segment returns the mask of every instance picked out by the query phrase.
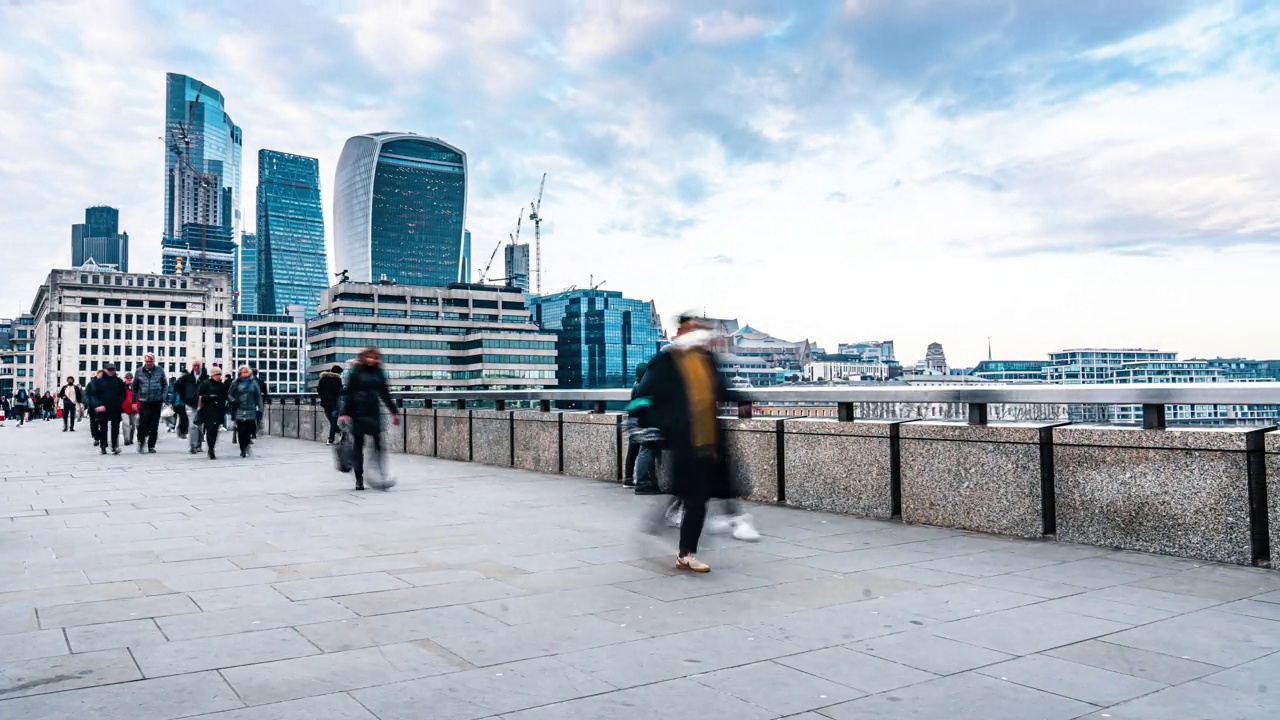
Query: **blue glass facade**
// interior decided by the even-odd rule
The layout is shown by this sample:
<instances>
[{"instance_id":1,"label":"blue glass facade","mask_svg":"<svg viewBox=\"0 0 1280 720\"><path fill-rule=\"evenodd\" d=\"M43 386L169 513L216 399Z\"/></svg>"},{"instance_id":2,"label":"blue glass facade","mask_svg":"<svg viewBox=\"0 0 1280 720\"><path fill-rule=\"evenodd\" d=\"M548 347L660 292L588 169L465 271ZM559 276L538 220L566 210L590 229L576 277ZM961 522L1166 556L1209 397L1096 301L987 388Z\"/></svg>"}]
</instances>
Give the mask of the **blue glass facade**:
<instances>
[{"instance_id":1,"label":"blue glass facade","mask_svg":"<svg viewBox=\"0 0 1280 720\"><path fill-rule=\"evenodd\" d=\"M220 92L188 76L170 73L166 77L166 126L165 145L166 191L164 206L164 237L170 240L180 238L183 225L193 223L222 226L233 239L241 231L241 172L242 132L225 112L223 97Z\"/></svg>"},{"instance_id":2,"label":"blue glass facade","mask_svg":"<svg viewBox=\"0 0 1280 720\"><path fill-rule=\"evenodd\" d=\"M529 299L533 320L543 331L557 333L557 385L562 388L584 389L629 387L634 381L636 366L641 362L646 362L660 349L662 333L660 320L652 303L623 297L622 292L582 289Z\"/></svg>"},{"instance_id":3,"label":"blue glass facade","mask_svg":"<svg viewBox=\"0 0 1280 720\"><path fill-rule=\"evenodd\" d=\"M347 270L352 281L375 282L385 277L404 285L443 286L469 278L470 269L464 234L466 202L466 154L439 140L406 133L375 133L349 139L339 160L335 183L334 229L337 270Z\"/></svg>"},{"instance_id":4,"label":"blue glass facade","mask_svg":"<svg viewBox=\"0 0 1280 720\"><path fill-rule=\"evenodd\" d=\"M238 313L259 314L259 302L258 285L259 281L258 262L259 257L257 235L252 233L242 233L238 259Z\"/></svg>"},{"instance_id":5,"label":"blue glass facade","mask_svg":"<svg viewBox=\"0 0 1280 720\"><path fill-rule=\"evenodd\" d=\"M257 221L257 287L258 313L284 315L286 305L302 305L310 316L317 312L321 294L328 286L328 270L320 189L318 159L263 149L258 154Z\"/></svg>"},{"instance_id":6,"label":"blue glass facade","mask_svg":"<svg viewBox=\"0 0 1280 720\"><path fill-rule=\"evenodd\" d=\"M104 206L96 206L85 209L85 223L72 225L72 267L79 267L91 259L96 263L102 265L113 265L123 272L128 272L129 239L128 234L119 232L119 211L115 208Z\"/></svg>"}]
</instances>

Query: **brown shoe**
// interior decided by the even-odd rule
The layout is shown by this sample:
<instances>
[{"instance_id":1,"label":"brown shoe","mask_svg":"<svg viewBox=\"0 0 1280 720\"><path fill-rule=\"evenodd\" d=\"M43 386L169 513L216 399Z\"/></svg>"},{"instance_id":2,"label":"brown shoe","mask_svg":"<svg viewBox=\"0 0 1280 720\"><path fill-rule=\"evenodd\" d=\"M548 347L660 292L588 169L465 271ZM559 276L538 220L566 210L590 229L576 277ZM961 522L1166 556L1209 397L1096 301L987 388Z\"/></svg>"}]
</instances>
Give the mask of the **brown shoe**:
<instances>
[{"instance_id":1,"label":"brown shoe","mask_svg":"<svg viewBox=\"0 0 1280 720\"><path fill-rule=\"evenodd\" d=\"M710 572L710 567L700 561L693 555L677 556L676 565L677 569L699 573L706 573Z\"/></svg>"}]
</instances>

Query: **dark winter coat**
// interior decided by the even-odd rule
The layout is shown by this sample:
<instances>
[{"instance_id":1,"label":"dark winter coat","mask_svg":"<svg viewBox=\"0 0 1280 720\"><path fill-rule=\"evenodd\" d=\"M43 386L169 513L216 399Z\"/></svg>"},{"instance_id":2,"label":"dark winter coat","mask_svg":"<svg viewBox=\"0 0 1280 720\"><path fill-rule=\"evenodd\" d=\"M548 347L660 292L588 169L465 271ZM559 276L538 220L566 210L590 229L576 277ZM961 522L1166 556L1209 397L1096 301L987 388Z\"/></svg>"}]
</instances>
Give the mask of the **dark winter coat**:
<instances>
[{"instance_id":1,"label":"dark winter coat","mask_svg":"<svg viewBox=\"0 0 1280 720\"><path fill-rule=\"evenodd\" d=\"M257 412L263 405L263 397L257 382L251 377L249 378L236 378L228 389L227 398L233 413L233 419L237 422L252 422L257 420Z\"/></svg>"},{"instance_id":2,"label":"dark winter coat","mask_svg":"<svg viewBox=\"0 0 1280 720\"><path fill-rule=\"evenodd\" d=\"M13 404L15 407L26 408L29 406L29 397L25 389L20 389L14 396Z\"/></svg>"},{"instance_id":3,"label":"dark winter coat","mask_svg":"<svg viewBox=\"0 0 1280 720\"><path fill-rule=\"evenodd\" d=\"M117 376L106 375L91 381L89 394L94 398L93 408L103 407L104 409L99 415L106 419L119 419L123 411L123 407L127 394L127 388L121 378Z\"/></svg>"},{"instance_id":4,"label":"dark winter coat","mask_svg":"<svg viewBox=\"0 0 1280 720\"><path fill-rule=\"evenodd\" d=\"M201 383L208 378L202 366L200 374L196 374L190 371L183 374L174 384L177 395L183 404L194 408L197 404L199 395L198 390Z\"/></svg>"},{"instance_id":5,"label":"dark winter coat","mask_svg":"<svg viewBox=\"0 0 1280 720\"><path fill-rule=\"evenodd\" d=\"M343 390L343 386L341 374L329 371L321 372L317 390L322 408L328 412L337 409L339 400Z\"/></svg>"},{"instance_id":6,"label":"dark winter coat","mask_svg":"<svg viewBox=\"0 0 1280 720\"><path fill-rule=\"evenodd\" d=\"M83 403L83 396L81 388L77 385L72 383L59 388L59 399L64 406L69 405L77 405ZM74 400L70 400L63 394L69 386L74 390Z\"/></svg>"},{"instance_id":7,"label":"dark winter coat","mask_svg":"<svg viewBox=\"0 0 1280 720\"><path fill-rule=\"evenodd\" d=\"M227 386L222 382L206 378L200 382L196 392L196 402L201 418L207 422L220 423L225 414L227 401Z\"/></svg>"},{"instance_id":8,"label":"dark winter coat","mask_svg":"<svg viewBox=\"0 0 1280 720\"><path fill-rule=\"evenodd\" d=\"M340 413L350 417L353 431L364 434L380 433L382 428L380 408L383 403L394 414L397 410L390 394L385 374L381 368L361 364L354 367L349 374L342 398Z\"/></svg>"},{"instance_id":9,"label":"dark winter coat","mask_svg":"<svg viewBox=\"0 0 1280 720\"><path fill-rule=\"evenodd\" d=\"M168 388L168 380L161 365L157 364L149 372L144 365L136 370L133 385L135 396L139 402L162 402L166 400L166 392Z\"/></svg>"},{"instance_id":10,"label":"dark winter coat","mask_svg":"<svg viewBox=\"0 0 1280 720\"><path fill-rule=\"evenodd\" d=\"M661 432L665 451L669 451L672 492L681 498L724 498L739 497L743 494L731 479L729 457L723 434L717 422L714 459L697 453L694 449L688 395L683 378L674 358L674 352L707 352L703 350L682 350L669 346L649 362L646 372L632 394L636 397L627 408L642 427L656 428ZM717 403L735 402L735 395L728 389L719 372L712 372ZM713 355L710 359L714 365L717 361Z\"/></svg>"}]
</instances>

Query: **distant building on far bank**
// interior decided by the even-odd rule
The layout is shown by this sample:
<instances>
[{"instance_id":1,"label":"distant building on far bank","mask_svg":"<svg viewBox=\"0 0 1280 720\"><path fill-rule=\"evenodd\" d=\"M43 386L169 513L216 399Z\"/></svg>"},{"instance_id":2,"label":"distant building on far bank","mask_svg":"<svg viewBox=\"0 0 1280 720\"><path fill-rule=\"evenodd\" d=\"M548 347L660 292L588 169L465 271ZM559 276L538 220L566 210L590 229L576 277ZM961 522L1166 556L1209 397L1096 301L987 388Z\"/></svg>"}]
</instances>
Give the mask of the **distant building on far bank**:
<instances>
[{"instance_id":1,"label":"distant building on far bank","mask_svg":"<svg viewBox=\"0 0 1280 720\"><path fill-rule=\"evenodd\" d=\"M529 301L533 320L543 331L556 335L558 382L560 388L588 389L629 387L634 381L637 364L651 359L659 350L663 337L662 327L653 302L623 297L623 292L597 289L576 289L548 295L532 297Z\"/></svg>"}]
</instances>

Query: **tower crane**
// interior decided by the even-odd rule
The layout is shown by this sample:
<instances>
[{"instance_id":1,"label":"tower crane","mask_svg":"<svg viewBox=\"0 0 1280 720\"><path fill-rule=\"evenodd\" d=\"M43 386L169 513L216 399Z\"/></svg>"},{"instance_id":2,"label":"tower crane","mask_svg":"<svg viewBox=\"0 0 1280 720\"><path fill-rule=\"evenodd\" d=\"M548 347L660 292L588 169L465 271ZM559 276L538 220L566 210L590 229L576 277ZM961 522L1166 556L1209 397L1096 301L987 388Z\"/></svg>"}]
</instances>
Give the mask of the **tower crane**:
<instances>
[{"instance_id":1,"label":"tower crane","mask_svg":"<svg viewBox=\"0 0 1280 720\"><path fill-rule=\"evenodd\" d=\"M201 98L204 86L199 82L194 99L187 105L186 123L177 123L178 128L172 143L168 145L168 150L174 154L176 161L176 171L174 195L174 214L181 214L179 206L184 185L183 179L184 171L189 172L198 179L204 201L204 210L201 225L201 256L200 271L208 271L207 244L207 226L210 220L208 213L212 203L208 193L215 184L207 174L196 169L190 161L194 122L194 110ZM194 199L198 202L202 199L198 197ZM190 252L188 243L188 257Z\"/></svg>"},{"instance_id":2,"label":"tower crane","mask_svg":"<svg viewBox=\"0 0 1280 720\"><path fill-rule=\"evenodd\" d=\"M540 238L540 225L543 218L540 214L540 207L546 180L547 174L544 173L541 181L537 198L535 202L531 203L531 212L528 218L535 223L535 253L536 263L535 267L536 285L536 294L541 295L541 261Z\"/></svg>"},{"instance_id":3,"label":"tower crane","mask_svg":"<svg viewBox=\"0 0 1280 720\"><path fill-rule=\"evenodd\" d=\"M499 241L495 246L495 247L488 262L479 277L479 284L485 284L490 269L498 251L502 247L502 243Z\"/></svg>"}]
</instances>

